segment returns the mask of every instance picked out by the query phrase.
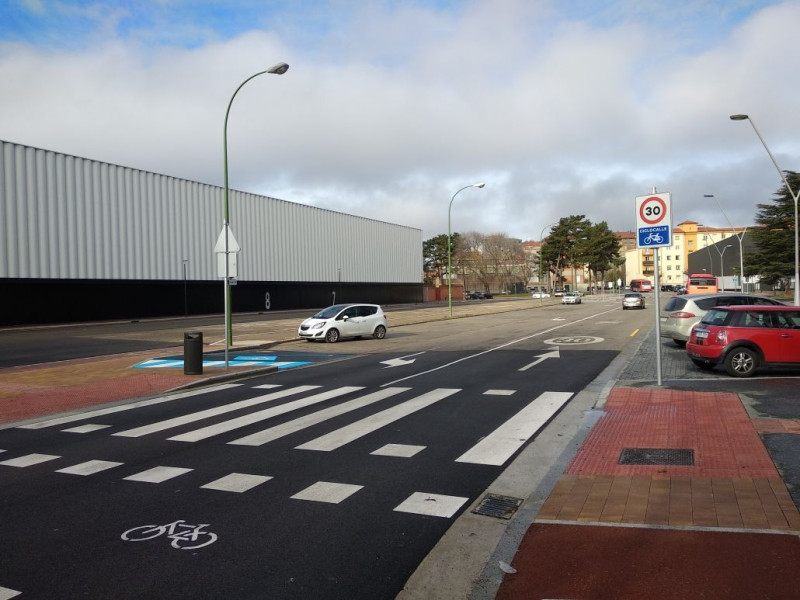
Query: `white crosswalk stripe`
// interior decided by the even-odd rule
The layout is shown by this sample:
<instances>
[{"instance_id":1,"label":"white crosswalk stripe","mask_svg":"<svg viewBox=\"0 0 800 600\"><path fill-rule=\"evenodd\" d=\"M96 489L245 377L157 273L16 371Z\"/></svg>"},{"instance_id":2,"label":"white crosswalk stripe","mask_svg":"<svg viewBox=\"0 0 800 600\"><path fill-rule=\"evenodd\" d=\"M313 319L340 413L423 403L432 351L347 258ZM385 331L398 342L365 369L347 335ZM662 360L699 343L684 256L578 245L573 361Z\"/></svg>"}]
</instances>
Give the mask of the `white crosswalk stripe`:
<instances>
[{"instance_id":1,"label":"white crosswalk stripe","mask_svg":"<svg viewBox=\"0 0 800 600\"><path fill-rule=\"evenodd\" d=\"M120 432L114 433L115 436L128 437L138 437L205 419L278 399L316 389L321 386L308 385L279 391L249 399L182 416Z\"/></svg>"},{"instance_id":2,"label":"white crosswalk stripe","mask_svg":"<svg viewBox=\"0 0 800 600\"><path fill-rule=\"evenodd\" d=\"M240 386L242 384L221 384L204 388L171 394L150 399L112 407L83 412L72 415L45 420L18 426L19 429L40 429L93 418L98 416L102 416L132 410L138 408L155 405L176 400L203 394L208 394Z\"/></svg>"},{"instance_id":3,"label":"white crosswalk stripe","mask_svg":"<svg viewBox=\"0 0 800 600\"><path fill-rule=\"evenodd\" d=\"M378 391L356 399L299 418L255 433L227 443L234 445L259 446L346 413L369 405L408 390L411 388L385 388Z\"/></svg>"},{"instance_id":4,"label":"white crosswalk stripe","mask_svg":"<svg viewBox=\"0 0 800 600\"><path fill-rule=\"evenodd\" d=\"M345 386L340 388L318 394L305 398L243 416L169 438L173 441L196 442L264 420L340 396L363 389L362 387Z\"/></svg>"},{"instance_id":5,"label":"white crosswalk stripe","mask_svg":"<svg viewBox=\"0 0 800 600\"><path fill-rule=\"evenodd\" d=\"M60 456L44 454L38 454L34 453L16 458L17 459L11 459L0 462L0 465L23 468L35 465L60 458Z\"/></svg>"},{"instance_id":6,"label":"white crosswalk stripe","mask_svg":"<svg viewBox=\"0 0 800 600\"><path fill-rule=\"evenodd\" d=\"M124 478L124 480L153 483L160 483L192 471L193 469L177 467L163 466L159 466Z\"/></svg>"},{"instance_id":7,"label":"white crosswalk stripe","mask_svg":"<svg viewBox=\"0 0 800 600\"><path fill-rule=\"evenodd\" d=\"M202 486L200 488L240 493L245 492L263 483L272 479L272 477L249 474L236 473L232 473Z\"/></svg>"},{"instance_id":8,"label":"white crosswalk stripe","mask_svg":"<svg viewBox=\"0 0 800 600\"><path fill-rule=\"evenodd\" d=\"M501 466L545 424L568 401L572 394L567 392L545 392L529 404L456 460L456 462Z\"/></svg>"},{"instance_id":9,"label":"white crosswalk stripe","mask_svg":"<svg viewBox=\"0 0 800 600\"><path fill-rule=\"evenodd\" d=\"M324 451L331 451L381 428L391 423L437 402L460 391L459 389L440 388L425 394L341 428L321 437L296 447L298 449Z\"/></svg>"},{"instance_id":10,"label":"white crosswalk stripe","mask_svg":"<svg viewBox=\"0 0 800 600\"><path fill-rule=\"evenodd\" d=\"M58 470L55 472L84 476L90 475L122 465L124 463L110 461L96 460L92 460Z\"/></svg>"}]
</instances>

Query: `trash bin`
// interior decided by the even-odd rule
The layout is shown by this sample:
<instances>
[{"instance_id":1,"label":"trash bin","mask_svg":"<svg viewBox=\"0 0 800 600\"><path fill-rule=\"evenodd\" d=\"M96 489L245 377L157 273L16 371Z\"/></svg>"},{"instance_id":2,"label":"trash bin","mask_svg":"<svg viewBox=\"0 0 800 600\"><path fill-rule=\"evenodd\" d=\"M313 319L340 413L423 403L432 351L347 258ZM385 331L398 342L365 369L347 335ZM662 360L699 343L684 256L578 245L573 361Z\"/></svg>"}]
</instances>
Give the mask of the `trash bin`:
<instances>
[{"instance_id":1,"label":"trash bin","mask_svg":"<svg viewBox=\"0 0 800 600\"><path fill-rule=\"evenodd\" d=\"M203 373L203 332L184 332L184 374L191 375L198 375Z\"/></svg>"}]
</instances>

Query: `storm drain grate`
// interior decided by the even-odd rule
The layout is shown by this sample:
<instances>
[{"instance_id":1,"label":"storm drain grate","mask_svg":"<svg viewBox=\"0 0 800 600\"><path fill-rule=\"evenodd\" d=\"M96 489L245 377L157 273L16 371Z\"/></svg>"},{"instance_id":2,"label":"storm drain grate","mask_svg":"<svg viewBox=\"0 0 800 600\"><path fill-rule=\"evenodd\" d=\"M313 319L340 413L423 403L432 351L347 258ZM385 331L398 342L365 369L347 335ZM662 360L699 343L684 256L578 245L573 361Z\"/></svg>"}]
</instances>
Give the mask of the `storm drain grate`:
<instances>
[{"instance_id":1,"label":"storm drain grate","mask_svg":"<svg viewBox=\"0 0 800 600\"><path fill-rule=\"evenodd\" d=\"M694 465L694 449L647 448L623 448L617 464L626 465L683 465L690 466Z\"/></svg>"},{"instance_id":2,"label":"storm drain grate","mask_svg":"<svg viewBox=\"0 0 800 600\"><path fill-rule=\"evenodd\" d=\"M522 503L523 499L493 494L487 494L478 506L472 512L476 514L505 519L510 519Z\"/></svg>"}]
</instances>

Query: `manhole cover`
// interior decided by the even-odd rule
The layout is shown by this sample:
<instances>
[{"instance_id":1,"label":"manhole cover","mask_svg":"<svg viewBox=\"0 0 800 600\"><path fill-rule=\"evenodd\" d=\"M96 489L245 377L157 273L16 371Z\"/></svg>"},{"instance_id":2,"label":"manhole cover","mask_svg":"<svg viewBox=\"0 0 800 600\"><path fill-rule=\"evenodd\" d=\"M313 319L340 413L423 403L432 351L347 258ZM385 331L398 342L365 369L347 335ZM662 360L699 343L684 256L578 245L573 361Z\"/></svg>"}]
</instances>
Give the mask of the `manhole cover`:
<instances>
[{"instance_id":1,"label":"manhole cover","mask_svg":"<svg viewBox=\"0 0 800 600\"><path fill-rule=\"evenodd\" d=\"M522 499L493 494L487 494L478 506L472 511L473 513L505 519L510 519L522 503Z\"/></svg>"},{"instance_id":2,"label":"manhole cover","mask_svg":"<svg viewBox=\"0 0 800 600\"><path fill-rule=\"evenodd\" d=\"M645 448L624 448L618 460L618 464L625 465L684 465L689 466L694 465L694 449Z\"/></svg>"}]
</instances>

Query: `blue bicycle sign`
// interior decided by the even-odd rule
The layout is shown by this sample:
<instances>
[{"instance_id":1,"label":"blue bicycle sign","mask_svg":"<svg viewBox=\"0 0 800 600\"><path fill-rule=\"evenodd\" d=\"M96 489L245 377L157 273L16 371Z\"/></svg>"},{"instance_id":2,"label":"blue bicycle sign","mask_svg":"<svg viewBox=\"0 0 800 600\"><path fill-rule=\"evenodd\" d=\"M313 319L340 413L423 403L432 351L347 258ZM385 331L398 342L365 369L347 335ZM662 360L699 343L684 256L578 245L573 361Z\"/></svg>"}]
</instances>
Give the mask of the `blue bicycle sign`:
<instances>
[{"instance_id":1,"label":"blue bicycle sign","mask_svg":"<svg viewBox=\"0 0 800 600\"><path fill-rule=\"evenodd\" d=\"M670 246L670 232L668 226L659 226L655 227L643 228L638 230L638 247Z\"/></svg>"}]
</instances>

